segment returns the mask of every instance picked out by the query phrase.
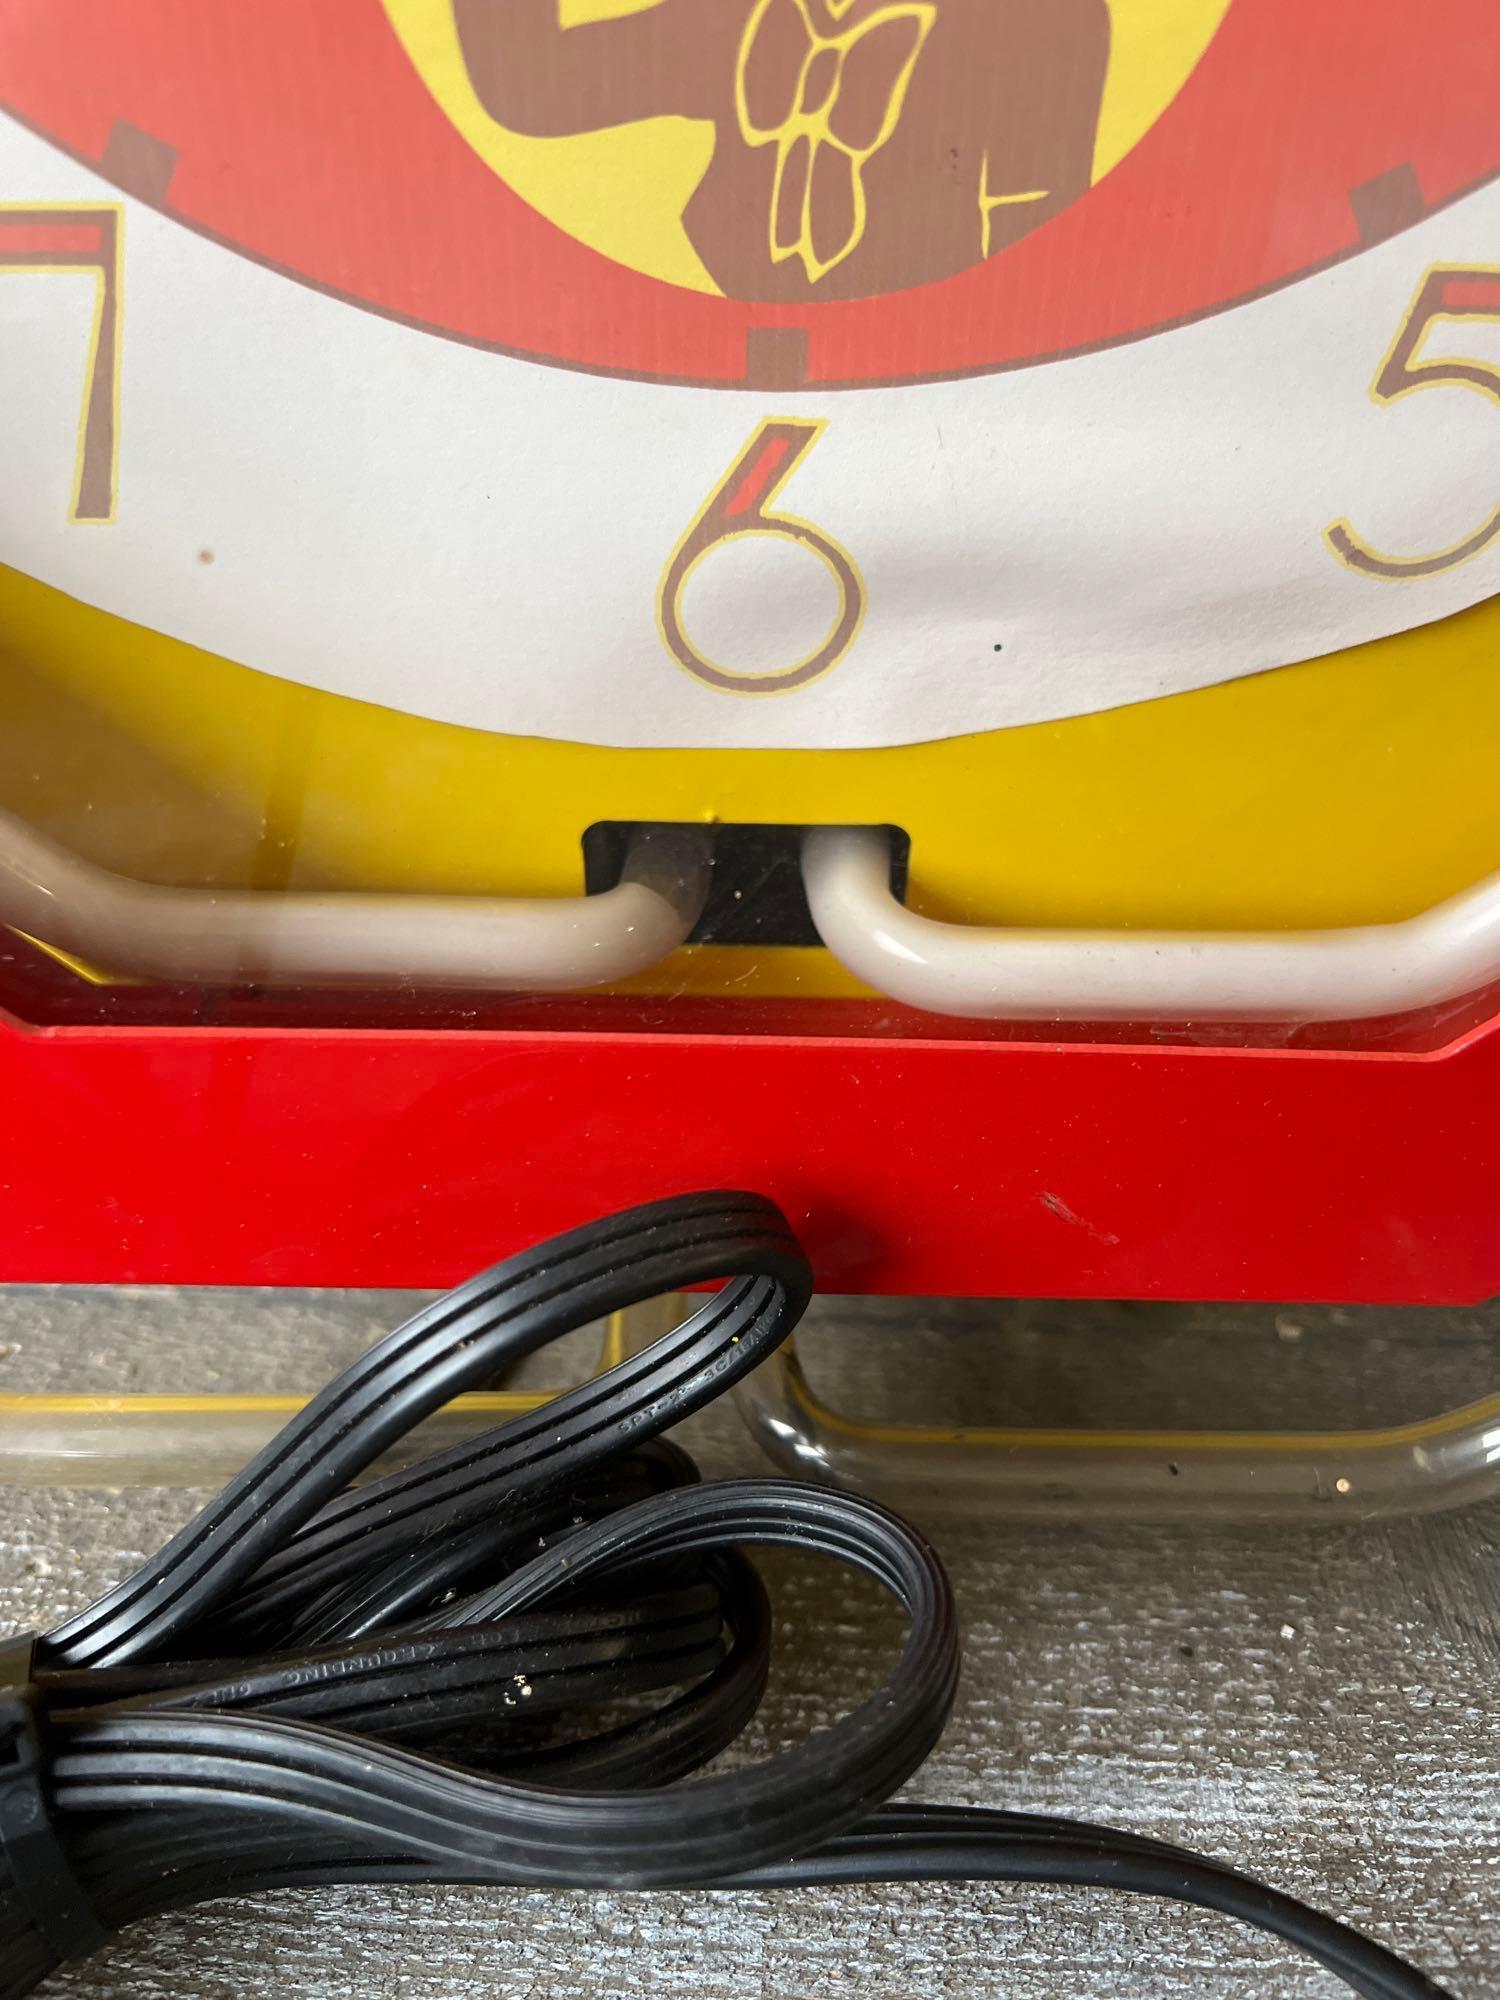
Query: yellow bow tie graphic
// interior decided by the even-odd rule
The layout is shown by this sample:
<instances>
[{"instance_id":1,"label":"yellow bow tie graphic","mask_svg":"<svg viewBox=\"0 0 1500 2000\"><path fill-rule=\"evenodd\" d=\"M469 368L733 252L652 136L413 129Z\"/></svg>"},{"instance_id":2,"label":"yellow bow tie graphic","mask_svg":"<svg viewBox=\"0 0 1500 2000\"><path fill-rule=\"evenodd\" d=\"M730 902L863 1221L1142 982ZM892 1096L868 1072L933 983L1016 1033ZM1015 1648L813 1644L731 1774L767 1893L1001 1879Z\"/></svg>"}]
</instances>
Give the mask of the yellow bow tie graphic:
<instances>
[{"instance_id":1,"label":"yellow bow tie graphic","mask_svg":"<svg viewBox=\"0 0 1500 2000\"><path fill-rule=\"evenodd\" d=\"M916 64L937 16L936 0L892 0L846 27L839 26L858 0L758 0L747 20L737 55L735 90L739 130L747 145L777 147L768 233L770 257L775 264L799 257L809 282L814 284L859 247L868 220L864 168L896 130Z\"/></svg>"}]
</instances>

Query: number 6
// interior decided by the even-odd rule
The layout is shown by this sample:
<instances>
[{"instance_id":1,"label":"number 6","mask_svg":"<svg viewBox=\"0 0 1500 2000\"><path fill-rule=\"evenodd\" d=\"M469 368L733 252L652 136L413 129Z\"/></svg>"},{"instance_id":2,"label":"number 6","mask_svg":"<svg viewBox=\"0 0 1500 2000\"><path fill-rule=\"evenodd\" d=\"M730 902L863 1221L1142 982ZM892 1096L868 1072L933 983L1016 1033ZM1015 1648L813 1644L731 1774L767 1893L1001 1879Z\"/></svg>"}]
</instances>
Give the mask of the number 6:
<instances>
[{"instance_id":1,"label":"number 6","mask_svg":"<svg viewBox=\"0 0 1500 2000\"><path fill-rule=\"evenodd\" d=\"M1500 368L1467 358L1412 361L1432 321L1438 317L1500 320L1500 271L1492 267L1443 265L1428 270L1368 393L1379 403L1388 403L1426 387L1453 384L1469 386L1500 405ZM1469 560L1500 536L1500 509L1498 505L1481 527L1450 547L1426 555L1399 557L1379 553L1360 537L1346 518L1332 523L1323 533L1332 552L1351 569L1383 580L1409 580L1439 574Z\"/></svg>"},{"instance_id":2,"label":"number 6","mask_svg":"<svg viewBox=\"0 0 1500 2000\"><path fill-rule=\"evenodd\" d=\"M847 551L818 528L796 516L772 510L771 502L825 427L821 421L780 419L763 421L716 487L670 558L658 589L658 624L664 644L678 664L703 683L726 692L762 695L797 689L829 671L846 654L860 628L865 606L865 585ZM838 587L839 607L828 633L802 660L779 670L759 673L726 668L705 656L685 630L681 613L683 590L695 569L719 544L751 535L780 537L806 549L824 563Z\"/></svg>"}]
</instances>

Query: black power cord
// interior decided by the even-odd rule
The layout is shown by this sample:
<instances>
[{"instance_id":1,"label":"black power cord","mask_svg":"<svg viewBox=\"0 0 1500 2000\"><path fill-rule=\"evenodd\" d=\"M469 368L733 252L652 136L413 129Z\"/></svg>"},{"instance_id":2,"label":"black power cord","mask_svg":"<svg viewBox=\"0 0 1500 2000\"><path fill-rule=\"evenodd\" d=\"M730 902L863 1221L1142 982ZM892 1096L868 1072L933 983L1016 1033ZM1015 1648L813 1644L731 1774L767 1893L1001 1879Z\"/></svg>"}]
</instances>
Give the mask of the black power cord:
<instances>
[{"instance_id":1,"label":"black power cord","mask_svg":"<svg viewBox=\"0 0 1500 2000\"><path fill-rule=\"evenodd\" d=\"M805 1887L825 1883L978 1878L1101 1886L1195 1903L1237 1917L1301 1948L1371 2000L1442 2000L1442 1989L1371 1940L1225 1867L1158 1842L1075 1822L1007 1812L886 1805L939 1739L955 1695L960 1645L948 1578L926 1541L885 1509L849 1495L766 1478L700 1485L690 1459L658 1435L715 1397L789 1335L810 1296L810 1270L780 1210L754 1194L711 1193L658 1202L569 1233L480 1275L384 1339L321 1393L207 1508L133 1577L55 1631L0 1652L0 2000L15 2000L125 1924L213 1896L332 1882L455 1882L499 1885ZM744 1549L769 1543L830 1555L874 1576L906 1611L906 1642L880 1690L830 1728L752 1768L695 1776L744 1729L763 1695L771 1640L767 1599ZM350 1485L396 1439L459 1393L483 1388L516 1360L580 1325L655 1295L714 1281L723 1288L656 1345L532 1413L394 1475Z\"/></svg>"}]
</instances>

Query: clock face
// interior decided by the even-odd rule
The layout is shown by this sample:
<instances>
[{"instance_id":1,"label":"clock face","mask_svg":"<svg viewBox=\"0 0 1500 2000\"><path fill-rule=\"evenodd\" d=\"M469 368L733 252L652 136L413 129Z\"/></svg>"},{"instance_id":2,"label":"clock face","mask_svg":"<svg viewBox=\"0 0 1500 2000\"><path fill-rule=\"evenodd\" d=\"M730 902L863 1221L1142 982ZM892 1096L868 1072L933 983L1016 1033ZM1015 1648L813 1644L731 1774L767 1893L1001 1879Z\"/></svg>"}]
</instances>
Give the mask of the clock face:
<instances>
[{"instance_id":1,"label":"clock face","mask_svg":"<svg viewBox=\"0 0 1500 2000\"><path fill-rule=\"evenodd\" d=\"M1491 0L1288 0L336 0L224 10L173 0L0 0L6 63L0 157L0 489L11 565L135 623L277 676L473 728L626 747L820 749L890 746L1090 714L1313 658L1450 615L1500 586L1500 513L1491 425L1500 421L1500 30Z\"/></svg>"}]
</instances>

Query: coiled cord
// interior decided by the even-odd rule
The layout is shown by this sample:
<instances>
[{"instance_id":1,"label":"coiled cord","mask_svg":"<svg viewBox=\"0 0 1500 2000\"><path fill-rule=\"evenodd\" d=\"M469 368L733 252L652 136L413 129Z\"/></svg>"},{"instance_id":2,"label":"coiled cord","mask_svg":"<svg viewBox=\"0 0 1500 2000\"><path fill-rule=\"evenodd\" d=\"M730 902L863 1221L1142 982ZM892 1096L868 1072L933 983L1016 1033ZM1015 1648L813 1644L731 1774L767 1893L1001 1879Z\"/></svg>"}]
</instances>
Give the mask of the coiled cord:
<instances>
[{"instance_id":1,"label":"coiled cord","mask_svg":"<svg viewBox=\"0 0 1500 2000\"><path fill-rule=\"evenodd\" d=\"M601 1886L807 1887L823 1883L975 1878L1097 1885L1194 1903L1235 1916L1305 1950L1369 2000L1442 2000L1442 1989L1369 1939L1227 1868L1156 1841L1035 1814L886 1805L938 1741L956 1693L960 1642L949 1582L931 1547L903 1521L860 1497L771 1479L700 1484L688 1456L658 1435L722 1392L788 1336L810 1297L811 1272L780 1210L754 1194L707 1193L655 1203L571 1232L486 1272L420 1313L346 1370L138 1574L33 1645L28 1689L57 1875L86 1906L83 1924L50 1920L45 1879L8 1834L0 1869L0 2000L17 2000L105 1931L213 1896L339 1881ZM879 1691L827 1729L749 1769L700 1774L746 1726L763 1696L772 1635L766 1596L744 1549L772 1543L835 1557L879 1580L907 1614L907 1639ZM397 1474L351 1485L395 1440L457 1394L484 1388L514 1362L575 1327L663 1292L711 1282L722 1288L654 1346L526 1416Z\"/></svg>"}]
</instances>

